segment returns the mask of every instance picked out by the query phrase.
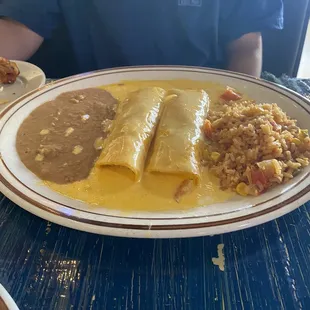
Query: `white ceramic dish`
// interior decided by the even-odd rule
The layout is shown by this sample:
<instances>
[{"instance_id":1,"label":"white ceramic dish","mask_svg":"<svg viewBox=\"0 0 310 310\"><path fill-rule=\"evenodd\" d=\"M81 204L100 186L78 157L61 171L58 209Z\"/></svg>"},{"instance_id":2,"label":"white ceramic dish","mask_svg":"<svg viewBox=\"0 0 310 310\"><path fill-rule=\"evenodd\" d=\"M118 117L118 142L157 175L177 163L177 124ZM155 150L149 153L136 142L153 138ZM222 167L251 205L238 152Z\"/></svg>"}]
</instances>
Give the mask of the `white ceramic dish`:
<instances>
[{"instance_id":1,"label":"white ceramic dish","mask_svg":"<svg viewBox=\"0 0 310 310\"><path fill-rule=\"evenodd\" d=\"M44 85L46 81L45 73L39 68L33 64L21 61L14 61L20 70L20 74L17 78L16 82L14 84L10 84L6 85L0 84L0 111L6 107L9 103L17 99L27 93L40 87Z\"/></svg>"},{"instance_id":2,"label":"white ceramic dish","mask_svg":"<svg viewBox=\"0 0 310 310\"><path fill-rule=\"evenodd\" d=\"M0 283L0 310L19 310L19 309L14 301L7 291L4 288Z\"/></svg>"},{"instance_id":3,"label":"white ceramic dish","mask_svg":"<svg viewBox=\"0 0 310 310\"><path fill-rule=\"evenodd\" d=\"M54 98L61 93L78 89L116 83L122 80L190 79L195 80L213 81L236 88L259 102L276 102L292 117L297 119L300 127L310 129L310 105L307 99L293 92L267 82L244 75L224 71L199 68L183 67L130 67L89 73L65 79L39 89L16 101L1 113L0 126L0 150L1 154L0 171L0 189L9 198L23 208L36 215L50 221L72 228L100 234L130 237L163 238L186 237L220 234L253 226L269 221L285 214L295 209L310 199L310 184L309 179L310 167L305 169L289 183L278 187L258 197L237 197L227 202L180 212L179 210L160 213L138 212L126 215L116 210L112 210L101 207L90 206L85 203L62 196L39 184L38 178L25 168L17 155L15 145L16 134L19 126L31 111L43 103Z\"/></svg>"}]
</instances>

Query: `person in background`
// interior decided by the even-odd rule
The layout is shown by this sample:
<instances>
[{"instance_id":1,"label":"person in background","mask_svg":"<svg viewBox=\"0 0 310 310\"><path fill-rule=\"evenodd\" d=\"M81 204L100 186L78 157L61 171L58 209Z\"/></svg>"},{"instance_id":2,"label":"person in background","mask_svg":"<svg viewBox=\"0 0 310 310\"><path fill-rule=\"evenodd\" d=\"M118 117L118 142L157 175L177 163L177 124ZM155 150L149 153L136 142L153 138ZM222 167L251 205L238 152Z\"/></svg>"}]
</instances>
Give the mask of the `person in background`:
<instances>
[{"instance_id":1,"label":"person in background","mask_svg":"<svg viewBox=\"0 0 310 310\"><path fill-rule=\"evenodd\" d=\"M113 67L139 65L184 65L223 68L256 76L260 76L262 68L262 39L261 32L269 28L279 29L283 28L283 4L281 0L118 0L0 0L0 56L10 59L27 60L37 51L45 39L49 39L60 23L64 22L68 31L80 72Z\"/></svg>"}]
</instances>

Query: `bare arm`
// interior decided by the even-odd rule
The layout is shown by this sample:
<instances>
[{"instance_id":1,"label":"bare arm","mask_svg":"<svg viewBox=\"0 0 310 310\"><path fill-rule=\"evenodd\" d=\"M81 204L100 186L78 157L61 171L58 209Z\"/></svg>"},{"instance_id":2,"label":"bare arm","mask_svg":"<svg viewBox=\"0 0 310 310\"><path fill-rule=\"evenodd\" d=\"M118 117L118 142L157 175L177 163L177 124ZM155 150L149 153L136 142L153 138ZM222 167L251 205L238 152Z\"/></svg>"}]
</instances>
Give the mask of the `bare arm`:
<instances>
[{"instance_id":1,"label":"bare arm","mask_svg":"<svg viewBox=\"0 0 310 310\"><path fill-rule=\"evenodd\" d=\"M25 26L21 24L11 20L5 19L0 19L0 56L10 59L21 60L26 60L30 58L37 50L43 42L43 38Z\"/></svg>"},{"instance_id":2,"label":"bare arm","mask_svg":"<svg viewBox=\"0 0 310 310\"><path fill-rule=\"evenodd\" d=\"M236 40L229 44L227 49L228 55L228 70L244 73L248 74L253 76L260 77L262 69L262 38L261 33L249 33Z\"/></svg>"}]
</instances>

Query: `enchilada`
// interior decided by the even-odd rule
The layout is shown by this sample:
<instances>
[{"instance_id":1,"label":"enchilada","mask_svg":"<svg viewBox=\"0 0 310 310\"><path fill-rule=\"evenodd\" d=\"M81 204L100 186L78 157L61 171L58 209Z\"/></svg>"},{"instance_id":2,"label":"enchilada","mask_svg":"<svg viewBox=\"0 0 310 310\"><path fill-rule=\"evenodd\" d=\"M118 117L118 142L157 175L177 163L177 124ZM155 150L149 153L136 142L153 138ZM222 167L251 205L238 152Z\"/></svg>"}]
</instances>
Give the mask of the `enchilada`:
<instances>
[{"instance_id":1,"label":"enchilada","mask_svg":"<svg viewBox=\"0 0 310 310\"><path fill-rule=\"evenodd\" d=\"M129 98L120 103L111 133L105 141L102 152L97 162L96 166L114 166L126 168L133 172L136 181L140 180L151 141L155 133L156 127L159 120L159 116L165 92L162 88L154 87L149 87L134 92L129 95Z\"/></svg>"},{"instance_id":2,"label":"enchilada","mask_svg":"<svg viewBox=\"0 0 310 310\"><path fill-rule=\"evenodd\" d=\"M179 175L185 180L192 180L197 184L200 179L200 155L201 127L209 109L209 98L206 92L202 90L198 91L194 90L171 90L166 98L164 107L156 134L152 154L147 169L149 172L175 175Z\"/></svg>"}]
</instances>

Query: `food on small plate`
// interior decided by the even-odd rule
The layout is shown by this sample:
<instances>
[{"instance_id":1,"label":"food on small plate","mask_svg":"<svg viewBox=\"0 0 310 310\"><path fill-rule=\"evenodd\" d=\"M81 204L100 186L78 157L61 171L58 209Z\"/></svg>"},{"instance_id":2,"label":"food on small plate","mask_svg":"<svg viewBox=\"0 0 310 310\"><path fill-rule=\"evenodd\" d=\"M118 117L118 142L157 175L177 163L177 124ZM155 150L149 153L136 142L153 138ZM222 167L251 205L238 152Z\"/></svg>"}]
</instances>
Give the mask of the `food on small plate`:
<instances>
[{"instance_id":1,"label":"food on small plate","mask_svg":"<svg viewBox=\"0 0 310 310\"><path fill-rule=\"evenodd\" d=\"M118 108L116 117L111 133L104 143L102 152L99 159L96 164L102 167L113 166L129 168L134 173L134 177L136 181L140 180L143 172L146 159L152 139L154 135L159 118L162 104L165 93L163 89L156 87L139 90L130 94L129 98L122 102Z\"/></svg>"},{"instance_id":2,"label":"food on small plate","mask_svg":"<svg viewBox=\"0 0 310 310\"><path fill-rule=\"evenodd\" d=\"M14 84L20 72L16 63L8 60L6 58L0 57L0 84Z\"/></svg>"},{"instance_id":3,"label":"food on small plate","mask_svg":"<svg viewBox=\"0 0 310 310\"><path fill-rule=\"evenodd\" d=\"M204 133L208 143L204 152L205 163L220 180L222 189L231 189L243 196L252 195L256 196L277 185L286 182L291 179L303 168L309 165L310 153L310 140L308 131L298 127L296 121L287 116L276 104L257 104L252 101L241 100L225 102L218 110L211 110L204 125Z\"/></svg>"}]
</instances>

